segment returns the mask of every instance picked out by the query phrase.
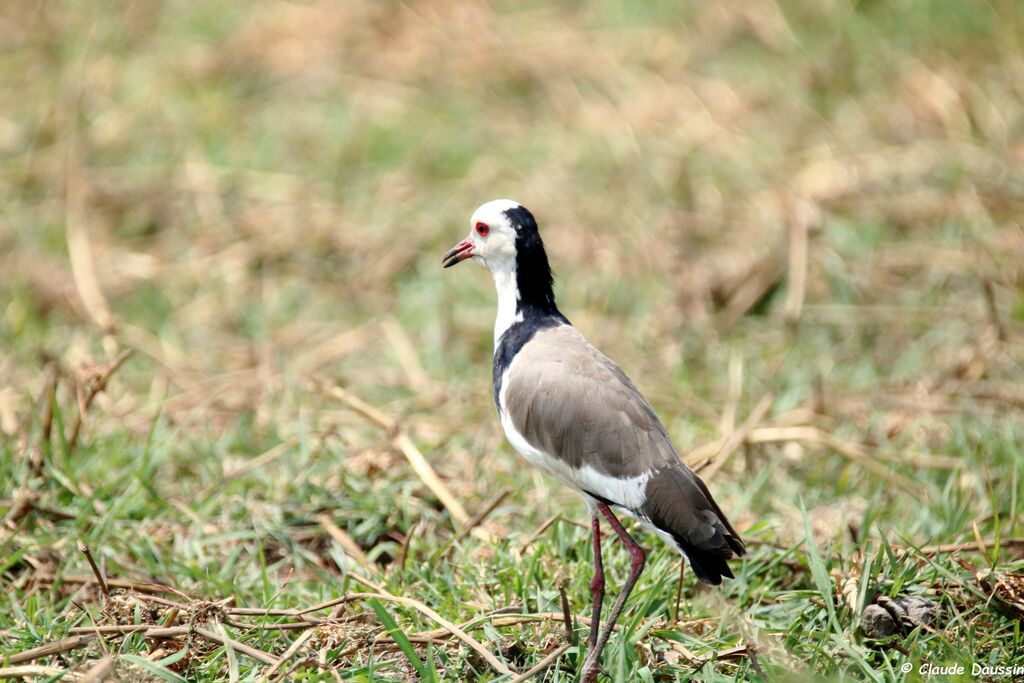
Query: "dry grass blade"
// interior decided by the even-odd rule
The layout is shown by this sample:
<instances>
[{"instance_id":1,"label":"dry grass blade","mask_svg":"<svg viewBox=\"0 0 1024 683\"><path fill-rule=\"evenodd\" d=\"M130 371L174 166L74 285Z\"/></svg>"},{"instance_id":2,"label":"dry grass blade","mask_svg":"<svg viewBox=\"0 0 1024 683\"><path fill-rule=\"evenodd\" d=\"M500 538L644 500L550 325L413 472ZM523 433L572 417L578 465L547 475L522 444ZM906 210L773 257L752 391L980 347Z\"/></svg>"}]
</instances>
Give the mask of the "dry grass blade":
<instances>
[{"instance_id":1,"label":"dry grass blade","mask_svg":"<svg viewBox=\"0 0 1024 683\"><path fill-rule=\"evenodd\" d=\"M272 665L277 662L277 658L265 652L239 642L226 636L222 636L202 627L196 626L191 629L198 635L208 640L233 649L252 658L267 664Z\"/></svg>"},{"instance_id":2,"label":"dry grass blade","mask_svg":"<svg viewBox=\"0 0 1024 683\"><path fill-rule=\"evenodd\" d=\"M540 622L559 622L564 623L565 615L561 612L539 612L527 614L493 614L483 616L460 625L463 630L474 630L488 623L495 627L501 627ZM444 629L437 629L432 631L417 633L415 637L423 639L435 639L443 637L449 632ZM586 615L579 614L574 617L576 622L589 627L593 621ZM619 624L615 624L614 630L618 631L623 627Z\"/></svg>"},{"instance_id":3,"label":"dry grass blade","mask_svg":"<svg viewBox=\"0 0 1024 683\"><path fill-rule=\"evenodd\" d=\"M475 651L496 671L504 675L512 675L514 672L498 659L483 645L460 628L442 617L423 603L408 597L397 596L384 592L379 593L354 593L301 611L300 615L333 606L340 603L373 598L392 602L410 607L437 623L445 630L458 638Z\"/></svg>"},{"instance_id":4,"label":"dry grass blade","mask_svg":"<svg viewBox=\"0 0 1024 683\"><path fill-rule=\"evenodd\" d=\"M719 651L713 651L703 655L697 656L680 644L673 641L669 641L670 647L681 655L696 669L711 661L719 660L736 659L747 656L749 652L747 646L739 646L725 650Z\"/></svg>"},{"instance_id":5,"label":"dry grass blade","mask_svg":"<svg viewBox=\"0 0 1024 683\"><path fill-rule=\"evenodd\" d=\"M743 368L744 364L743 357L735 351L731 351L729 355L728 372L727 398L719 422L719 431L725 436L734 431L737 413L743 390Z\"/></svg>"},{"instance_id":6,"label":"dry grass blade","mask_svg":"<svg viewBox=\"0 0 1024 683\"><path fill-rule=\"evenodd\" d=\"M335 524L327 514L321 514L317 516L317 521L324 529L332 539L339 543L346 553L362 568L379 579L380 573L369 559L355 540L346 532Z\"/></svg>"},{"instance_id":7,"label":"dry grass blade","mask_svg":"<svg viewBox=\"0 0 1024 683\"><path fill-rule=\"evenodd\" d=\"M426 459L405 432L399 429L398 424L373 406L340 387L325 388L317 384L318 388L368 419L393 435L392 442L393 446L406 457L413 469L424 483L441 502L455 521L461 526L466 524L470 518L467 512L446 486Z\"/></svg>"},{"instance_id":8,"label":"dry grass blade","mask_svg":"<svg viewBox=\"0 0 1024 683\"><path fill-rule=\"evenodd\" d=\"M787 295L783 310L784 319L793 326L800 320L806 294L808 267L809 233L814 216L817 212L804 200L792 200L787 203L789 223Z\"/></svg>"},{"instance_id":9,"label":"dry grass blade","mask_svg":"<svg viewBox=\"0 0 1024 683\"><path fill-rule=\"evenodd\" d=\"M498 507L511 492L511 488L505 487L489 501L469 520L462 526L456 534L434 557L440 557L444 556L450 552L452 548L472 533L476 531L478 526Z\"/></svg>"},{"instance_id":10,"label":"dry grass blade","mask_svg":"<svg viewBox=\"0 0 1024 683\"><path fill-rule=\"evenodd\" d=\"M994 286L991 280L985 279L983 282L983 289L989 318L996 331L998 341L1005 342L1009 339L1006 327L1002 321L999 313Z\"/></svg>"},{"instance_id":11,"label":"dry grass blade","mask_svg":"<svg viewBox=\"0 0 1024 683\"><path fill-rule=\"evenodd\" d=\"M766 427L751 429L745 440L750 443L780 443L790 441L820 446L833 450L877 476L910 493L919 494L918 488L910 479L885 468L878 461L941 469L954 469L962 465L958 459L926 454L895 455L878 449L870 450L859 444L842 440L814 426L789 426L785 427ZM723 447L724 440L720 439L708 443L693 450L684 457L684 461L692 466L711 457Z\"/></svg>"},{"instance_id":12,"label":"dry grass blade","mask_svg":"<svg viewBox=\"0 0 1024 683\"><path fill-rule=\"evenodd\" d=\"M73 627L67 631L71 635L84 634L88 633L97 634L119 634L142 633L148 632L152 630L165 628L158 624L152 623L147 624L119 625L98 625ZM187 627L173 627L180 628L182 634L187 633Z\"/></svg>"},{"instance_id":13,"label":"dry grass blade","mask_svg":"<svg viewBox=\"0 0 1024 683\"><path fill-rule=\"evenodd\" d=\"M773 398L771 394L765 394L760 400L740 427L727 437L720 450L709 463L706 469L702 467L697 468L705 479L713 479L732 455L744 441L757 424L764 418L771 406Z\"/></svg>"},{"instance_id":14,"label":"dry grass blade","mask_svg":"<svg viewBox=\"0 0 1024 683\"><path fill-rule=\"evenodd\" d=\"M982 547L987 548L994 548L997 544L1001 550L1015 549L1024 552L1024 538L1009 538L999 539L998 544L995 538L989 538L968 542L930 545L922 546L918 551L924 555L932 555L952 553L957 553Z\"/></svg>"},{"instance_id":15,"label":"dry grass blade","mask_svg":"<svg viewBox=\"0 0 1024 683\"><path fill-rule=\"evenodd\" d=\"M115 321L98 280L89 237L85 214L86 192L84 174L79 164L76 140L71 140L73 151L68 154L66 180L66 237L73 278L83 306L89 317L104 335L113 335L115 328Z\"/></svg>"},{"instance_id":16,"label":"dry grass blade","mask_svg":"<svg viewBox=\"0 0 1024 683\"><path fill-rule=\"evenodd\" d=\"M979 552L990 566L994 564L994 560L988 551L988 547L984 541L977 523L972 523L972 530L977 548Z\"/></svg>"},{"instance_id":17,"label":"dry grass blade","mask_svg":"<svg viewBox=\"0 0 1024 683\"><path fill-rule=\"evenodd\" d=\"M520 683L531 679L544 671L556 662L557 660L569 647L568 645L562 645L544 658L534 666L527 671L511 680L510 683Z\"/></svg>"},{"instance_id":18,"label":"dry grass blade","mask_svg":"<svg viewBox=\"0 0 1024 683\"><path fill-rule=\"evenodd\" d=\"M750 264L747 270L731 284L726 304L720 316L720 325L722 330L729 330L750 310L758 304L780 281L784 275L787 257L785 248L777 247L762 258Z\"/></svg>"},{"instance_id":19,"label":"dry grass blade","mask_svg":"<svg viewBox=\"0 0 1024 683\"><path fill-rule=\"evenodd\" d=\"M398 360L407 379L409 387L413 392L422 392L431 389L434 383L422 366L414 346L399 321L393 317L388 317L382 321L381 326Z\"/></svg>"},{"instance_id":20,"label":"dry grass blade","mask_svg":"<svg viewBox=\"0 0 1024 683\"><path fill-rule=\"evenodd\" d=\"M277 673L302 647L315 634L315 630L307 630L296 639L281 656L274 665L263 674L260 681L268 681L277 674Z\"/></svg>"},{"instance_id":21,"label":"dry grass blade","mask_svg":"<svg viewBox=\"0 0 1024 683\"><path fill-rule=\"evenodd\" d=\"M274 446L256 457L247 460L232 467L225 467L224 474L225 479L229 480L238 478L250 472L261 469L282 456L297 442L293 439L289 439Z\"/></svg>"},{"instance_id":22,"label":"dry grass blade","mask_svg":"<svg viewBox=\"0 0 1024 683\"><path fill-rule=\"evenodd\" d=\"M166 627L153 624L127 625L76 627L70 631L81 633L69 638L39 647L11 657L11 663L19 663L72 650L86 645L100 634L121 635L137 634L147 638L168 638L181 637L194 633L205 639L246 655L263 663L273 665L278 661L276 657L231 638L225 634L221 635L200 626L188 626Z\"/></svg>"},{"instance_id":23,"label":"dry grass blade","mask_svg":"<svg viewBox=\"0 0 1024 683\"><path fill-rule=\"evenodd\" d=\"M833 435L825 433L819 433L820 442L844 456L852 462L871 472L876 476L889 482L902 489L907 493L916 496L921 496L921 487L917 485L911 480L904 476L891 471L882 466L867 452L858 444L841 440Z\"/></svg>"}]
</instances>

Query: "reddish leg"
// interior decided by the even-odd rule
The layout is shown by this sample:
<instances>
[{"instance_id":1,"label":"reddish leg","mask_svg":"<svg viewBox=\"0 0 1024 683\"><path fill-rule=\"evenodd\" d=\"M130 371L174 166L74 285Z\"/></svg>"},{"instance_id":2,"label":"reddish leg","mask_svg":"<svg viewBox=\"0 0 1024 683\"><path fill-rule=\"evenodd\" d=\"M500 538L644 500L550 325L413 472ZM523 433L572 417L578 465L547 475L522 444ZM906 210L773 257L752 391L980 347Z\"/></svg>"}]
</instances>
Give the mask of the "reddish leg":
<instances>
[{"instance_id":1,"label":"reddish leg","mask_svg":"<svg viewBox=\"0 0 1024 683\"><path fill-rule=\"evenodd\" d=\"M601 540L599 519L596 515L592 517L593 551L594 559L594 575L589 585L593 598L588 650L593 650L596 646L599 632L600 618L603 602L605 586L601 548Z\"/></svg>"},{"instance_id":2,"label":"reddish leg","mask_svg":"<svg viewBox=\"0 0 1024 683\"><path fill-rule=\"evenodd\" d=\"M631 537L607 505L603 503L598 503L597 508L606 517L620 539L626 545L631 557L631 570L629 575L595 646L589 650L583 669L582 683L592 683L596 680L599 669L599 663L600 655L607 642L628 597L643 570L645 563L645 552Z\"/></svg>"}]
</instances>

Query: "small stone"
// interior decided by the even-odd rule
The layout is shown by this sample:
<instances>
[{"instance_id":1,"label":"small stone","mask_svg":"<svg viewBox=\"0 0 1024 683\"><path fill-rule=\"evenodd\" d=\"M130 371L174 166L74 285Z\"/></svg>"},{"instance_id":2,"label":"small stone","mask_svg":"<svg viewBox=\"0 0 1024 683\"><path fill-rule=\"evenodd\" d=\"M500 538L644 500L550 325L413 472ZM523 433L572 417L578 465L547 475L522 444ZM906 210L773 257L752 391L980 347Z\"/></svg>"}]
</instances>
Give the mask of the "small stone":
<instances>
[{"instance_id":1,"label":"small stone","mask_svg":"<svg viewBox=\"0 0 1024 683\"><path fill-rule=\"evenodd\" d=\"M879 605L872 604L867 606L863 611L861 617L861 627L866 637L874 639L884 638L893 635L897 630L897 625L895 621L888 611Z\"/></svg>"},{"instance_id":2,"label":"small stone","mask_svg":"<svg viewBox=\"0 0 1024 683\"><path fill-rule=\"evenodd\" d=\"M931 625L936 619L938 615L938 605L934 602L926 598L919 596L908 596L899 598L894 601L905 614L915 624Z\"/></svg>"}]
</instances>

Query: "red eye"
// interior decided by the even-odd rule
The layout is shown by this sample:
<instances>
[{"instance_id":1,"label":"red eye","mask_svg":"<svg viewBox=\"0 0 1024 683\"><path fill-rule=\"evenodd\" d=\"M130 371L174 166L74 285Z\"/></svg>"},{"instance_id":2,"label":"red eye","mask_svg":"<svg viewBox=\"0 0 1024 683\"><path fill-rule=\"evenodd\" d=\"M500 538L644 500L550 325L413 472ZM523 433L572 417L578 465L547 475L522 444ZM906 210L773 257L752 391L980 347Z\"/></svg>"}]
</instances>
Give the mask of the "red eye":
<instances>
[{"instance_id":1,"label":"red eye","mask_svg":"<svg viewBox=\"0 0 1024 683\"><path fill-rule=\"evenodd\" d=\"M477 222L475 225L475 230L480 236L485 237L488 235L490 227L485 223L481 222Z\"/></svg>"}]
</instances>

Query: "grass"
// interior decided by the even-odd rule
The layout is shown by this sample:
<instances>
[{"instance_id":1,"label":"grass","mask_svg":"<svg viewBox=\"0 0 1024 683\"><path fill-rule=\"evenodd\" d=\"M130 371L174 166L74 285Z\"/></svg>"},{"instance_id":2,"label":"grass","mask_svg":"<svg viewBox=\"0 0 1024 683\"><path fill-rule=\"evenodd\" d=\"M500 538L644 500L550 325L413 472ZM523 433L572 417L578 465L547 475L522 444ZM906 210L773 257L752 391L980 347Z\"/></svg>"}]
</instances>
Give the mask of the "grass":
<instances>
[{"instance_id":1,"label":"grass","mask_svg":"<svg viewBox=\"0 0 1024 683\"><path fill-rule=\"evenodd\" d=\"M272 677L291 680L498 680L481 651L521 673L554 654L540 680L575 680L589 611L590 550L583 502L526 466L504 443L492 407L489 369L494 302L488 275L469 266L441 272L438 255L463 236L470 211L489 198L513 196L535 210L553 259L562 310L638 382L689 459L714 456L766 398L769 405L709 483L752 549L722 590L705 589L686 571L676 613L679 558L643 534L650 561L602 662L613 680L925 680L919 666L979 666L1024 666L1024 489L1020 453L1024 435L1024 304L1022 23L1015 3L696 3L326 2L88 3L15 3L0 12L0 537L0 669L26 665L38 680L75 680L109 655L120 680L259 680L281 660ZM936 602L938 619L877 642L860 628L865 606L909 594ZM492 508L470 531L411 467L394 436L406 434L470 517ZM165 637L108 633L64 652L21 661L25 653L93 628L132 624L178 629ZM613 597L629 563L613 541L604 552ZM330 390L340 385L398 429L391 434ZM341 600L313 613L315 628L271 628L302 620L296 611ZM576 630L566 638L559 587L563 579ZM81 542L113 585L103 596ZM438 619L462 626L469 641L451 636ZM150 597L148 582L175 588Z\"/></svg>"}]
</instances>

